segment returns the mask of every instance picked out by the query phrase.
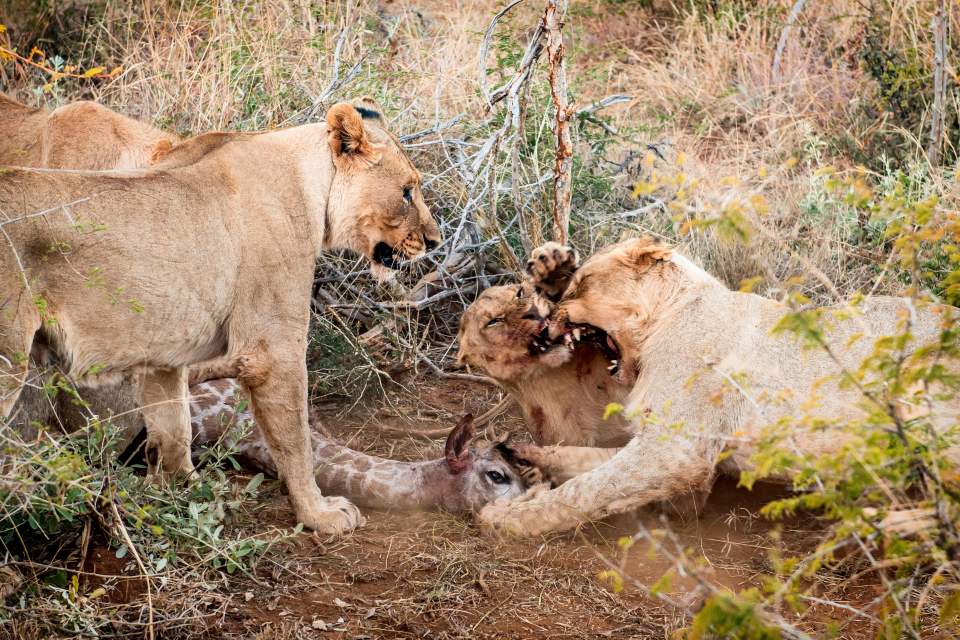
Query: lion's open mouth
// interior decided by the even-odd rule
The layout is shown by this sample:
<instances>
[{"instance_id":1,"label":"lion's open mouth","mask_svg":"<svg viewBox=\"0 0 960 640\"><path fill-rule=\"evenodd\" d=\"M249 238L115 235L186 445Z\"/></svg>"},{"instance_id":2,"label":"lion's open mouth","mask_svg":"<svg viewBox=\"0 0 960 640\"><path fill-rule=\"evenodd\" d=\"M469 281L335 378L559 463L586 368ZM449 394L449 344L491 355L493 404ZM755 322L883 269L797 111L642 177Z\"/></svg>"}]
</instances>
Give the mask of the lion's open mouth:
<instances>
[{"instance_id":1,"label":"lion's open mouth","mask_svg":"<svg viewBox=\"0 0 960 640\"><path fill-rule=\"evenodd\" d=\"M405 261L403 255L398 252L386 242L381 241L377 243L374 249L372 258L375 263L394 270L399 269Z\"/></svg>"},{"instance_id":2,"label":"lion's open mouth","mask_svg":"<svg viewBox=\"0 0 960 640\"><path fill-rule=\"evenodd\" d=\"M549 336L549 326L544 322L541 329L538 333L533 334L528 347L529 351L531 355L538 355L547 352L551 347L556 346L561 343L552 341Z\"/></svg>"},{"instance_id":3,"label":"lion's open mouth","mask_svg":"<svg viewBox=\"0 0 960 640\"><path fill-rule=\"evenodd\" d=\"M587 324L578 324L569 326L556 342L561 342L573 350L577 344L589 343L599 349L610 363L607 369L611 376L616 376L620 369L621 357L621 351L616 342L610 335L600 328Z\"/></svg>"}]
</instances>

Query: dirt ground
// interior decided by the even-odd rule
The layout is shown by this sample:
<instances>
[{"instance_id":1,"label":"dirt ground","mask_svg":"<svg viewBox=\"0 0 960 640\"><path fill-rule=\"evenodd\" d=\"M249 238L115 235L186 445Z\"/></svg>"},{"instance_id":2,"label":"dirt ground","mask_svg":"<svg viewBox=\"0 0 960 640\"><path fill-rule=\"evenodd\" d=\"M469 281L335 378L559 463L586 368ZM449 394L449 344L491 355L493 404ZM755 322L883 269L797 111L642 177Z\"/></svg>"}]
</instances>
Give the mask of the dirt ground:
<instances>
[{"instance_id":1,"label":"dirt ground","mask_svg":"<svg viewBox=\"0 0 960 640\"><path fill-rule=\"evenodd\" d=\"M209 638L665 638L685 624L684 613L649 597L629 581L618 594L600 574L612 562L624 569L624 574L651 586L671 565L668 560L651 554L644 542L623 553L616 540L636 532L638 522L652 529L668 527L702 564L704 574L717 583L735 589L759 583L759 575L770 570L769 551L812 547L822 526L813 518L801 517L775 525L759 517L758 510L767 501L784 493L782 488L764 485L747 492L730 479L720 479L699 519L654 511L624 516L572 533L528 540L499 540L484 534L468 519L441 513L395 513L366 510L368 524L345 539L330 541L303 534L295 544L269 553L254 578L230 576L229 595L209 621ZM460 380L427 380L419 379L414 396L409 387L362 408L335 403L319 405L325 427L355 448L400 458L415 459L439 455L443 441L402 434L453 426L463 412L481 413L501 400L501 392L493 386ZM267 525L285 527L295 524L286 501L276 483L266 482L263 500L239 527L248 532ZM90 553L87 571L104 575L119 571L127 563L118 561L111 550L101 546ZM681 603L697 607L692 579L678 579L666 592ZM488 433L524 432L515 408L492 422ZM128 580L111 597L124 600L140 590ZM863 637L857 627L842 626L842 637ZM860 601L865 594L850 593L850 599Z\"/></svg>"}]
</instances>

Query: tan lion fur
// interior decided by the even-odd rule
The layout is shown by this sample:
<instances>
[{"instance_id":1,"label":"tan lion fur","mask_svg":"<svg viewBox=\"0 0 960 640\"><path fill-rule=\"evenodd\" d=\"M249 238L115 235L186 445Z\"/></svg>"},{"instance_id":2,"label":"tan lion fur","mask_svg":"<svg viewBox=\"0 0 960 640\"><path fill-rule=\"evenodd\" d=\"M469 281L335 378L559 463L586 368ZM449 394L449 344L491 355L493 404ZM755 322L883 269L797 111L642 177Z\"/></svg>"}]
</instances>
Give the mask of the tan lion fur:
<instances>
[{"instance_id":1,"label":"tan lion fur","mask_svg":"<svg viewBox=\"0 0 960 640\"><path fill-rule=\"evenodd\" d=\"M53 110L30 108L0 93L0 165L94 170L109 169L132 169L147 166L158 160L178 142L179 137L118 113L95 102L81 101L70 103Z\"/></svg>"},{"instance_id":2,"label":"tan lion fur","mask_svg":"<svg viewBox=\"0 0 960 640\"><path fill-rule=\"evenodd\" d=\"M484 291L465 312L460 323L458 361L481 369L507 390L520 405L534 441L540 445L566 445L572 468L582 469L590 460L604 459L605 453L587 453L586 447L622 447L632 435L628 422L617 414L604 421L606 406L626 400L629 387L617 383L607 372L609 364L596 346L588 342L565 345L547 345L536 339L546 331L552 306L566 288L578 265L578 256L572 249L551 242L534 250L527 264L528 281L518 285L492 287ZM558 450L549 453L550 463L555 463L559 454ZM572 447L581 447L581 455Z\"/></svg>"},{"instance_id":3,"label":"tan lion fur","mask_svg":"<svg viewBox=\"0 0 960 640\"><path fill-rule=\"evenodd\" d=\"M771 330L790 310L784 304L752 294L732 291L668 246L637 238L616 244L590 258L573 276L551 320L553 333L560 334L572 324L586 323L602 329L616 341L622 357L621 379L633 386L625 404L637 435L612 460L554 489L517 502L489 505L479 514L483 524L521 536L572 528L584 522L670 498L680 492L709 486L717 471L735 474L748 468L758 440L771 429L785 437L784 445L797 454L813 458L836 451L846 440L837 428L809 428L813 421L833 425L863 418L863 396L849 385L840 385L838 364L822 349L803 349L793 334L771 335ZM848 318L840 307L823 309L826 341L837 360L848 370L855 370L873 350L875 337L898 334L909 323L912 350L937 339L941 329L957 319L957 308L916 304L905 298L879 297L868 299ZM956 401L933 412L948 423L957 417Z\"/></svg>"},{"instance_id":4,"label":"tan lion fur","mask_svg":"<svg viewBox=\"0 0 960 640\"><path fill-rule=\"evenodd\" d=\"M122 115L94 102L82 101L71 103L53 110L30 108L0 93L0 165L94 170L129 169L145 167L164 158L178 141L178 137ZM132 375L115 384L78 388L79 399L64 391L53 395L44 392L41 385L29 385L21 396L13 423L28 437L32 436L34 423L56 425L67 431L84 424L89 416L110 417L125 435L120 447L136 435L142 423L137 403L141 392L139 375ZM42 362L44 354L33 353L35 363L39 368L54 363ZM48 386L54 381L47 376L42 382Z\"/></svg>"},{"instance_id":5,"label":"tan lion fur","mask_svg":"<svg viewBox=\"0 0 960 640\"><path fill-rule=\"evenodd\" d=\"M251 394L254 412L287 484L298 519L310 528L323 531L346 531L362 521L358 511L344 499L323 499L313 480L308 441L305 356L310 293L315 260L323 249L348 248L373 260L381 243L394 254L413 260L441 238L419 190L420 176L379 118L364 119L353 104L343 103L331 107L327 122L256 135L237 135L185 166L112 173L9 169L0 174L0 221L4 234L0 255L0 416L6 417L19 395L34 342L44 343L64 361L70 376L89 381L144 371L143 411L148 431L148 463L155 474L191 473L186 367L222 356L237 364ZM372 265L381 276L390 272L384 265Z\"/></svg>"}]
</instances>

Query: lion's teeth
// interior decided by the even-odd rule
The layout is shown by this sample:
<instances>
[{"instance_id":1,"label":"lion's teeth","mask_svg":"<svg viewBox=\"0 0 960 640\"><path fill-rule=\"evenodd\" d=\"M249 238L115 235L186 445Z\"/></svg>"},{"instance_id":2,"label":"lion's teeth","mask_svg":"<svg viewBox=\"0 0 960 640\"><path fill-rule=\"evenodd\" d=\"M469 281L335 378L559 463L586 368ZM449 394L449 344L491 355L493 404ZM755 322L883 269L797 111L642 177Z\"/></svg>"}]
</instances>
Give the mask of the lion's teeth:
<instances>
[{"instance_id":1,"label":"lion's teeth","mask_svg":"<svg viewBox=\"0 0 960 640\"><path fill-rule=\"evenodd\" d=\"M619 364L618 360L613 360L611 365L607 367L608 372L609 371L613 371L617 369L619 365Z\"/></svg>"},{"instance_id":2,"label":"lion's teeth","mask_svg":"<svg viewBox=\"0 0 960 640\"><path fill-rule=\"evenodd\" d=\"M579 341L581 340L581 332L579 328L575 328L574 330L573 328L573 336L574 340Z\"/></svg>"}]
</instances>

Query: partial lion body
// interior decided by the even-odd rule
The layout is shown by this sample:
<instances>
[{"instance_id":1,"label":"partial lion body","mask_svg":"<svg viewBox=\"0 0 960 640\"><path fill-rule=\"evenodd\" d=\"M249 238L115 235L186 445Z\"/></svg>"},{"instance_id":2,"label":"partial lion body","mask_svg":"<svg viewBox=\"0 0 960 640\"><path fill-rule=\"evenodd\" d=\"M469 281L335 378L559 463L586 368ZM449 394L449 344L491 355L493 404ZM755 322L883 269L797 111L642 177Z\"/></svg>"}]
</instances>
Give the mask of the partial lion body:
<instances>
[{"instance_id":1,"label":"partial lion body","mask_svg":"<svg viewBox=\"0 0 960 640\"><path fill-rule=\"evenodd\" d=\"M624 405L637 435L611 460L553 490L526 501L486 507L480 518L489 525L522 535L572 528L579 523L668 499L687 491L703 492L711 486L718 470L734 474L748 468L759 439L777 432L786 435L781 444L797 455L816 457L837 452L846 440L843 432L830 426L864 418L865 396L852 385L840 384L840 370L855 371L874 350L876 337L900 334L908 325L912 337L908 352L933 342L958 311L952 307L916 305L908 299L885 297L868 299L848 318L839 309L821 309L827 350L819 348L804 349L793 333L770 334L790 309L783 304L755 295L731 291L687 260L661 245L635 240L618 244L592 257L575 273L554 315L559 324L588 324L603 330L615 340L623 361L620 382L633 385ZM935 407L933 413L946 423L954 421L960 408L954 400L949 406Z\"/></svg>"},{"instance_id":2,"label":"partial lion body","mask_svg":"<svg viewBox=\"0 0 960 640\"><path fill-rule=\"evenodd\" d=\"M120 114L94 102L86 101L73 102L53 110L31 108L0 94L0 165L93 170L131 169L145 167L160 160L178 142L178 137ZM82 404L62 392L53 397L32 385L23 390L13 423L30 438L33 431L32 423L58 424L68 430L84 424L88 413L105 417L110 416L124 434L120 446L131 440L142 426L138 404L142 380L134 373L113 384L105 384L103 379L94 387L84 386L78 389ZM45 365L46 354L31 354L38 366Z\"/></svg>"},{"instance_id":3,"label":"partial lion body","mask_svg":"<svg viewBox=\"0 0 960 640\"><path fill-rule=\"evenodd\" d=\"M158 159L180 140L177 136L125 116L92 101L77 101L52 110L30 108L0 94L0 165L78 169L129 169L147 166Z\"/></svg>"}]
</instances>

